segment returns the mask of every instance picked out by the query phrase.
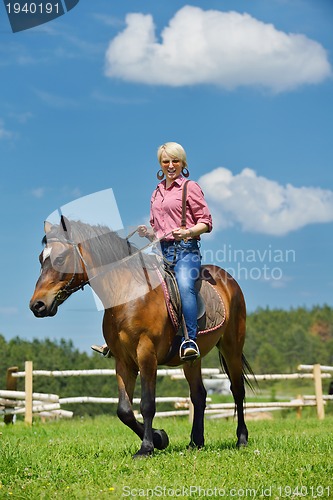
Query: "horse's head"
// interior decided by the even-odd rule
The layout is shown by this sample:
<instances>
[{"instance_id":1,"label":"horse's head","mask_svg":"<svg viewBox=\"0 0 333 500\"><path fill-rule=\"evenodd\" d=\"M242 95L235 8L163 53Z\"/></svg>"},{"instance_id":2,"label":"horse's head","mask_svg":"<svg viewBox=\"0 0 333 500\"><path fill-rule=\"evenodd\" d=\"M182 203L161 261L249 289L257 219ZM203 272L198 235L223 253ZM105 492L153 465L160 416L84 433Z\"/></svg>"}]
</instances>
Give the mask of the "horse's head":
<instances>
[{"instance_id":1,"label":"horse's head","mask_svg":"<svg viewBox=\"0 0 333 500\"><path fill-rule=\"evenodd\" d=\"M80 245L72 241L71 228L69 221L65 218L61 217L61 225L52 225L48 222L45 222L44 227L45 235L43 239L45 246L39 257L41 268L41 273L36 285L34 293L30 301L30 308L36 317L41 317L54 316L57 312L58 306L66 300L71 294L84 286L88 281L84 259L81 252Z\"/></svg>"}]
</instances>

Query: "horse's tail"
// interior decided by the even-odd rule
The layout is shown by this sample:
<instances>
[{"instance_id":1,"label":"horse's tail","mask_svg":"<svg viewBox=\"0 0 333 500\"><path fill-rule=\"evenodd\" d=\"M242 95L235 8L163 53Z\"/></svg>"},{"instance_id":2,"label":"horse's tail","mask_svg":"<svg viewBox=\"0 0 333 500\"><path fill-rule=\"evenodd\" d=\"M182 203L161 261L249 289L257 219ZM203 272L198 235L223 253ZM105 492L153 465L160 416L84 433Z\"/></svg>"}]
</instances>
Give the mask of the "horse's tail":
<instances>
[{"instance_id":1,"label":"horse's tail","mask_svg":"<svg viewBox=\"0 0 333 500\"><path fill-rule=\"evenodd\" d=\"M255 393L259 386L254 373L252 369L250 364L246 358L244 354L242 354L242 372L243 378L245 382L251 390ZM222 370L226 373L230 380L230 376L228 368L225 360L221 352L219 350L219 357L220 363Z\"/></svg>"},{"instance_id":2,"label":"horse's tail","mask_svg":"<svg viewBox=\"0 0 333 500\"><path fill-rule=\"evenodd\" d=\"M250 364L244 354L242 354L243 374L244 379L249 388L255 393L259 388L259 385L255 375ZM249 376L250 374L251 378Z\"/></svg>"}]
</instances>

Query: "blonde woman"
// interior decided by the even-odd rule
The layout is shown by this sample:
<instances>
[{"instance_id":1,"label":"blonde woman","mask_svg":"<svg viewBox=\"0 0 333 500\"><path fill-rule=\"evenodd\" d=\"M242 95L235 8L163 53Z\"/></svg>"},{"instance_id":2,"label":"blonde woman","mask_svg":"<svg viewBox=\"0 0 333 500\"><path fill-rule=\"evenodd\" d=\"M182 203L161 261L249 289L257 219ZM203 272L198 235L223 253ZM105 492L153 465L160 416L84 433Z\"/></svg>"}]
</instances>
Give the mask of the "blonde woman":
<instances>
[{"instance_id":1,"label":"blonde woman","mask_svg":"<svg viewBox=\"0 0 333 500\"><path fill-rule=\"evenodd\" d=\"M153 193L151 198L150 215L150 228L144 225L138 226L138 232L141 237L146 237L153 241L156 237L160 241L162 253L175 274L179 289L182 306L182 311L188 335L188 340L183 339L180 350L180 358L185 361L197 359L201 355L196 342L197 332L197 292L195 284L199 276L201 261L201 256L199 246L200 237L203 233L212 231L212 218L200 186L195 181L188 181L187 187L185 221L184 228L182 224L183 207L182 200L184 184L189 174L185 149L180 144L173 142L168 142L158 147L157 156L160 168L156 175L160 181ZM92 346L92 348L106 356L109 352L107 346Z\"/></svg>"}]
</instances>

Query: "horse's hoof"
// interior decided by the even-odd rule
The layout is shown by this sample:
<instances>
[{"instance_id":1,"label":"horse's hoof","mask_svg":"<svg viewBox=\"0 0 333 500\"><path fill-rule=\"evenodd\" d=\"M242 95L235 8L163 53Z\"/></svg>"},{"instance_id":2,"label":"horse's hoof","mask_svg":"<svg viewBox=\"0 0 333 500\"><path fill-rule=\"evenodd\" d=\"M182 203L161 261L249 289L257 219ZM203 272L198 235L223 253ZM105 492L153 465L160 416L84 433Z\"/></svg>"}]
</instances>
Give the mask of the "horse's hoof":
<instances>
[{"instance_id":1,"label":"horse's hoof","mask_svg":"<svg viewBox=\"0 0 333 500\"><path fill-rule=\"evenodd\" d=\"M187 448L189 451L192 450L199 450L203 448L204 447L204 443L200 444L197 444L192 441L191 440Z\"/></svg>"},{"instance_id":2,"label":"horse's hoof","mask_svg":"<svg viewBox=\"0 0 333 500\"><path fill-rule=\"evenodd\" d=\"M238 440L236 445L238 449L243 448L247 446L248 442L245 436L244 437L240 437Z\"/></svg>"},{"instance_id":3,"label":"horse's hoof","mask_svg":"<svg viewBox=\"0 0 333 500\"><path fill-rule=\"evenodd\" d=\"M160 430L154 430L153 435L153 443L155 448L159 450L162 450L166 448L169 444L169 439L167 433L162 429Z\"/></svg>"},{"instance_id":4,"label":"horse's hoof","mask_svg":"<svg viewBox=\"0 0 333 500\"><path fill-rule=\"evenodd\" d=\"M153 451L146 452L141 450L138 451L138 452L134 454L132 458L134 459L143 458L149 458L153 456Z\"/></svg>"}]
</instances>

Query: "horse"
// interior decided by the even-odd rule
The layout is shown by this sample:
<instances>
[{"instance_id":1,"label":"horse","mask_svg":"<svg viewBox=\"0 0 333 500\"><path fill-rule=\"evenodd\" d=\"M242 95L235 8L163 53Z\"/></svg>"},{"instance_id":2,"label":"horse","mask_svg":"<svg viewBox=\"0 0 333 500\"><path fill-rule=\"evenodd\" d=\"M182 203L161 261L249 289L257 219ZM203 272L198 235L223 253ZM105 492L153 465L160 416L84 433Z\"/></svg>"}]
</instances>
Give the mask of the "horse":
<instances>
[{"instance_id":1,"label":"horse","mask_svg":"<svg viewBox=\"0 0 333 500\"><path fill-rule=\"evenodd\" d=\"M105 340L114 357L119 397L117 411L118 418L140 438L141 446L133 458L153 455L154 449L163 450L169 445L168 434L162 429L152 428L156 407L155 401L157 368L161 364L174 367L182 365L189 387L193 410L193 419L189 447L200 448L204 446L204 415L206 404L206 392L201 375L201 359L216 346L219 352L221 365L228 376L237 414L237 448L247 446L248 432L244 418L245 383L250 367L243 353L246 327L246 310L244 297L240 287L233 277L220 267L213 265L202 266L212 279L213 286L223 300L225 311L225 320L221 327L197 339L201 357L193 362L181 360L177 351L170 356L171 349L176 333L168 312L161 281L152 285L149 280L156 275L153 265L147 273L150 261L156 258L138 251L129 241L108 228L86 224L80 221L70 221L61 215L61 224L44 223L43 250L40 255L41 273L30 301L30 309L37 318L55 316L60 305L71 295L89 284L102 301L104 312L102 327ZM141 381L141 400L140 407L143 423L137 420L132 409L133 394L138 373ZM145 281L140 277L139 266L145 276Z\"/></svg>"}]
</instances>

